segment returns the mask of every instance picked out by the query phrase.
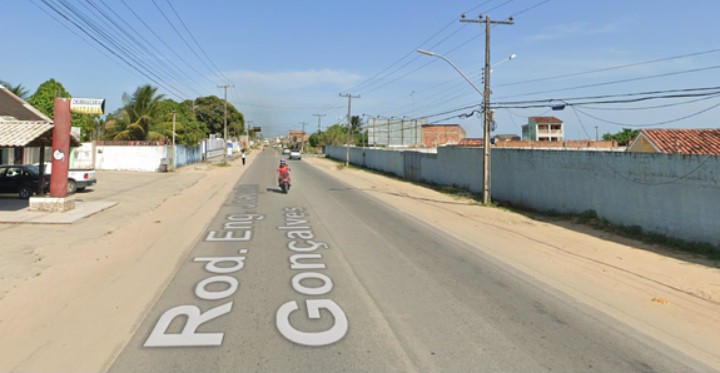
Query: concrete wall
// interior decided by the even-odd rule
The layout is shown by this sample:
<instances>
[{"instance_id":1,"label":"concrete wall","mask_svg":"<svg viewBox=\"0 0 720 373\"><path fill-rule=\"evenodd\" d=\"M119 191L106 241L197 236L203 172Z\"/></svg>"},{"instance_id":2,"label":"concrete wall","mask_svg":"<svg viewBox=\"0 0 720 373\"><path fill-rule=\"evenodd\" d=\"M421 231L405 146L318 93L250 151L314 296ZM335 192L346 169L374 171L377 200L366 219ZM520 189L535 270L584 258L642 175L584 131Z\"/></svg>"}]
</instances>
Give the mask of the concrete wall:
<instances>
[{"instance_id":1,"label":"concrete wall","mask_svg":"<svg viewBox=\"0 0 720 373\"><path fill-rule=\"evenodd\" d=\"M133 146L111 145L98 145L96 148L96 155L95 168L101 170L141 171L142 172L156 172L160 170L161 164L161 160L167 158L167 151L166 146L162 145L150 146Z\"/></svg>"},{"instance_id":2,"label":"concrete wall","mask_svg":"<svg viewBox=\"0 0 720 373\"><path fill-rule=\"evenodd\" d=\"M616 152L515 149L494 149L491 158L491 198L539 210L575 213L593 210L601 217L615 224L640 226L643 230L689 241L707 242L720 247L720 156L677 155ZM482 191L482 148L438 148L437 154L424 154L411 151L388 151L380 149L351 148L351 164L363 165L363 152L366 167L414 180L444 185L455 185L477 193ZM326 156L341 160L345 159L345 147L326 147Z\"/></svg>"}]
</instances>

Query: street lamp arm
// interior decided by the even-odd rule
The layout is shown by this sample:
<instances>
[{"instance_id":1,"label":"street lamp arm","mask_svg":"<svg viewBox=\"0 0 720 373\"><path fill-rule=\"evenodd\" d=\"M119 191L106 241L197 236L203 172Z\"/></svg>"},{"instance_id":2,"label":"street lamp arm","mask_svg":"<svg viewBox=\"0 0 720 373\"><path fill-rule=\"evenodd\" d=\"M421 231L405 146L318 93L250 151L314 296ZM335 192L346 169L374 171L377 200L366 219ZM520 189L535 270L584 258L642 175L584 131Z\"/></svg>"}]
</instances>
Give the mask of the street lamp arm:
<instances>
[{"instance_id":1,"label":"street lamp arm","mask_svg":"<svg viewBox=\"0 0 720 373\"><path fill-rule=\"evenodd\" d=\"M452 66L474 89L477 92L483 97L485 96L482 91L463 73L454 63L444 56L441 55L434 52L424 50L420 49L417 49L417 52L423 54L430 56L435 57L442 59Z\"/></svg>"}]
</instances>

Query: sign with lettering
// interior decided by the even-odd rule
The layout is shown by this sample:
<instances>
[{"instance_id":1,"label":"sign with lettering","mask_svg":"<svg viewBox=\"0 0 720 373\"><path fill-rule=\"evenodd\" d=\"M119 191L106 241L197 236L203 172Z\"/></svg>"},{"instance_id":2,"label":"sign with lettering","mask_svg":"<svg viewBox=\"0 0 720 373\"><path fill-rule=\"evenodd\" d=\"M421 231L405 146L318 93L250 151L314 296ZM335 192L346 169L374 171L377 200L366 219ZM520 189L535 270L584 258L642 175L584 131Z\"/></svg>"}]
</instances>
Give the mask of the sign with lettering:
<instances>
[{"instance_id":1,"label":"sign with lettering","mask_svg":"<svg viewBox=\"0 0 720 373\"><path fill-rule=\"evenodd\" d=\"M93 114L100 115L104 113L105 99L83 98L72 98L70 104L70 108L72 113L83 114Z\"/></svg>"}]
</instances>

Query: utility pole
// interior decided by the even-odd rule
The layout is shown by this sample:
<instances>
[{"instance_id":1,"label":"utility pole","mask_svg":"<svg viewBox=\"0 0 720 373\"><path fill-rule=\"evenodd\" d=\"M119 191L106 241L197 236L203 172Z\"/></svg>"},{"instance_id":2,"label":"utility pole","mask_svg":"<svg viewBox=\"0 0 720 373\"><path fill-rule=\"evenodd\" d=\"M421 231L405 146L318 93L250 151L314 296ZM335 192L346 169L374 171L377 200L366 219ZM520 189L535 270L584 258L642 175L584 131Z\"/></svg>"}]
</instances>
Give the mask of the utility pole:
<instances>
[{"instance_id":1,"label":"utility pole","mask_svg":"<svg viewBox=\"0 0 720 373\"><path fill-rule=\"evenodd\" d=\"M306 122L300 122L301 126L302 126L301 137L301 146L300 151L302 152L304 151L304 147L305 129L305 125L309 123Z\"/></svg>"},{"instance_id":2,"label":"utility pole","mask_svg":"<svg viewBox=\"0 0 720 373\"><path fill-rule=\"evenodd\" d=\"M176 110L173 110L173 115L172 119L173 127L172 131L173 131L172 135L173 151L173 163L172 168L173 172L176 172L176 163L177 165L176 158Z\"/></svg>"},{"instance_id":3,"label":"utility pole","mask_svg":"<svg viewBox=\"0 0 720 373\"><path fill-rule=\"evenodd\" d=\"M320 137L319 137L321 130L321 117L326 116L326 114L317 113L312 115L315 116L318 118L318 137L317 142L318 140L317 146L318 144L317 153L320 154L320 141L319 143Z\"/></svg>"},{"instance_id":4,"label":"utility pole","mask_svg":"<svg viewBox=\"0 0 720 373\"><path fill-rule=\"evenodd\" d=\"M228 160L227 151L228 139L227 116L227 89L235 86L231 84L227 84L223 85L218 85L218 88L224 88L224 138L223 136L224 142L224 163L227 164Z\"/></svg>"},{"instance_id":5,"label":"utility pole","mask_svg":"<svg viewBox=\"0 0 720 373\"><path fill-rule=\"evenodd\" d=\"M250 125L254 125L254 121L246 121L245 123L246 135L247 139L247 143L245 147L244 148L246 152L249 150L250 144L250 135L249 128L250 130Z\"/></svg>"},{"instance_id":6,"label":"utility pole","mask_svg":"<svg viewBox=\"0 0 720 373\"><path fill-rule=\"evenodd\" d=\"M483 179L482 202L485 206L490 203L490 118L490 38L491 25L496 24L501 24L510 25L514 24L513 18L509 17L507 21L491 21L490 17L485 14L484 18L481 14L478 19L466 19L463 14L459 22L481 23L485 23L485 57L483 73L484 79L483 108L484 127L483 130Z\"/></svg>"},{"instance_id":7,"label":"utility pole","mask_svg":"<svg viewBox=\"0 0 720 373\"><path fill-rule=\"evenodd\" d=\"M345 166L348 167L349 165L349 144L351 136L351 128L352 130L351 121L351 104L352 98L360 98L360 95L354 96L350 94L344 94L340 93L339 96L342 97L347 97L348 99L348 113L347 117L348 125L348 136L346 144L346 157Z\"/></svg>"},{"instance_id":8,"label":"utility pole","mask_svg":"<svg viewBox=\"0 0 720 373\"><path fill-rule=\"evenodd\" d=\"M326 114L323 114L317 113L312 115L315 116L318 118L318 133L322 132L321 131L321 117L326 116Z\"/></svg>"}]
</instances>

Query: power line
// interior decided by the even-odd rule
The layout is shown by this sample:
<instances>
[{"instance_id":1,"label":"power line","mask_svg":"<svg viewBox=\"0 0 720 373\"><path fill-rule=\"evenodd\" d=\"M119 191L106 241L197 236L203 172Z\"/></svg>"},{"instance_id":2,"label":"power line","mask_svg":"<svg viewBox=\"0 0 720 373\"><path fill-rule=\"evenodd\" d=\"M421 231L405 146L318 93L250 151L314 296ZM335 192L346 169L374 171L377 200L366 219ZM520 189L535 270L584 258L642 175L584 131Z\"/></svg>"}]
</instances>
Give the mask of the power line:
<instances>
[{"instance_id":1,"label":"power line","mask_svg":"<svg viewBox=\"0 0 720 373\"><path fill-rule=\"evenodd\" d=\"M55 6L48 0L41 0L47 7L71 24L104 49L155 84L164 88L169 92L179 98L182 98L182 93L176 88L169 84L164 84L160 81L163 80L151 71L145 71L147 68L141 68L143 65L131 57L126 58L97 37L80 24L86 22L81 19L83 18L77 20L73 19L65 12L61 9ZM63 0L61 3L66 9L70 9L73 7L67 5ZM110 40L106 40L117 49L121 49ZM99 36L104 33L99 32Z\"/></svg>"},{"instance_id":2,"label":"power line","mask_svg":"<svg viewBox=\"0 0 720 373\"><path fill-rule=\"evenodd\" d=\"M183 27L198 48L212 66L215 72L219 74L220 77L226 81L228 81L227 77L222 74L221 70L216 66L211 58L207 54L202 46L197 40L189 29L184 21L180 16L170 1L166 0L166 2L176 17L180 22Z\"/></svg>"}]
</instances>

